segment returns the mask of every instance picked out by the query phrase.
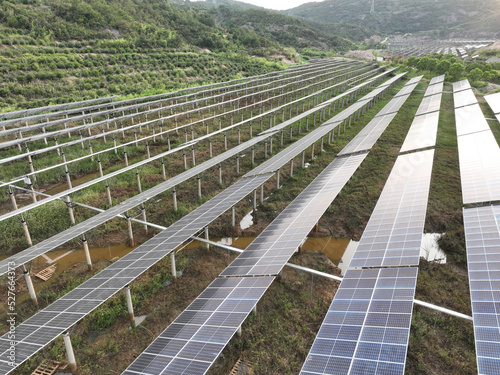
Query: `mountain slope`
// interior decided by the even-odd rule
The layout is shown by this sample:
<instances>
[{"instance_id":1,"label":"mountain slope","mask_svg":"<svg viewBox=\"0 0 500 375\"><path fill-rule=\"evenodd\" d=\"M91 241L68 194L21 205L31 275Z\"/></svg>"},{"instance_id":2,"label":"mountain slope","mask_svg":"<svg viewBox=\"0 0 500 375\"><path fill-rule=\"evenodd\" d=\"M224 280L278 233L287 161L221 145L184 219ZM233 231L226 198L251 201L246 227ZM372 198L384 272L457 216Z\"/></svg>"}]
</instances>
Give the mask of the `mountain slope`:
<instances>
[{"instance_id":1,"label":"mountain slope","mask_svg":"<svg viewBox=\"0 0 500 375\"><path fill-rule=\"evenodd\" d=\"M291 15L310 19L321 22L345 22L360 26L382 35L390 35L398 33L415 33L425 31L440 31L444 36L451 27L456 31L478 35L500 34L500 29L492 30L490 22L482 22L494 14L500 14L500 0L375 0L375 12L370 14L372 0L328 0L318 3L307 3L285 12ZM466 24L471 22L484 27L469 30Z\"/></svg>"}]
</instances>

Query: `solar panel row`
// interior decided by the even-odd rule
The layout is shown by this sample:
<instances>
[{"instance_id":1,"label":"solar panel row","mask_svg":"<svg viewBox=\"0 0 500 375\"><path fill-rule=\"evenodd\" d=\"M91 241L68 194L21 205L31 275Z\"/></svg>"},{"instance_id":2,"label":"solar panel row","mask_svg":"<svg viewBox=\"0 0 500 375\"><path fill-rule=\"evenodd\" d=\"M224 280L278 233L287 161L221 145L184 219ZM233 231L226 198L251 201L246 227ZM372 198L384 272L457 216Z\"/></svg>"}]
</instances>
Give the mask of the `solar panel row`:
<instances>
[{"instance_id":1,"label":"solar panel row","mask_svg":"<svg viewBox=\"0 0 500 375\"><path fill-rule=\"evenodd\" d=\"M122 374L127 375L146 375L169 374L173 375L190 374L202 374L206 372L243 322L273 281L275 277L241 278L217 278L146 348Z\"/></svg>"},{"instance_id":2,"label":"solar panel row","mask_svg":"<svg viewBox=\"0 0 500 375\"><path fill-rule=\"evenodd\" d=\"M323 322L300 374L305 375L329 374L334 375L365 375L369 374L386 375L402 375L404 371L417 274L417 268L389 268L384 269L348 270L339 288Z\"/></svg>"},{"instance_id":3,"label":"solar panel row","mask_svg":"<svg viewBox=\"0 0 500 375\"><path fill-rule=\"evenodd\" d=\"M439 120L439 110L441 102L443 87L443 76L433 78L424 95L424 99L421 104L413 121L406 138L400 150L401 153L435 146L436 142L437 132Z\"/></svg>"},{"instance_id":4,"label":"solar panel row","mask_svg":"<svg viewBox=\"0 0 500 375\"><path fill-rule=\"evenodd\" d=\"M500 370L500 311L498 307L500 303L500 206L487 206L475 208L463 208L468 265L469 280L476 346L476 352L479 374L486 375L498 374Z\"/></svg>"},{"instance_id":5,"label":"solar panel row","mask_svg":"<svg viewBox=\"0 0 500 375\"><path fill-rule=\"evenodd\" d=\"M423 232L433 162L434 150L429 150L399 156L395 164L361 238L358 247L351 260L350 267L377 267L418 265L421 241Z\"/></svg>"},{"instance_id":6,"label":"solar panel row","mask_svg":"<svg viewBox=\"0 0 500 375\"><path fill-rule=\"evenodd\" d=\"M474 96L467 80L454 83L455 114L461 177L463 202L465 204L488 202L500 200L500 149L478 103L462 107L458 107L465 102L461 99L465 93Z\"/></svg>"},{"instance_id":7,"label":"solar panel row","mask_svg":"<svg viewBox=\"0 0 500 375\"><path fill-rule=\"evenodd\" d=\"M490 107L494 113L498 121L500 121L500 92L495 94L485 96L485 98Z\"/></svg>"}]
</instances>

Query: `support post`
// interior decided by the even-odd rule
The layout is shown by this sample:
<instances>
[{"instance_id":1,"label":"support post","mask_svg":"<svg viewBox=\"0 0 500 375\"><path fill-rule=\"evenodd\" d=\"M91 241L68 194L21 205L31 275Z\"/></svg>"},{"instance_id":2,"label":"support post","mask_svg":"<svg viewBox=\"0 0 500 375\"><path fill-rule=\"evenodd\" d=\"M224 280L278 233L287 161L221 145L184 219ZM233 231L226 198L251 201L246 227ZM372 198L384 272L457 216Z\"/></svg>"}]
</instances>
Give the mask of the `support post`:
<instances>
[{"instance_id":1,"label":"support post","mask_svg":"<svg viewBox=\"0 0 500 375\"><path fill-rule=\"evenodd\" d=\"M222 184L222 168L220 163L219 165L219 169L218 167L219 171L219 184L223 185Z\"/></svg>"},{"instance_id":2,"label":"support post","mask_svg":"<svg viewBox=\"0 0 500 375\"><path fill-rule=\"evenodd\" d=\"M132 225L130 216L127 215L127 219L128 229L129 234L130 246L133 247L135 246L133 234Z\"/></svg>"},{"instance_id":3,"label":"support post","mask_svg":"<svg viewBox=\"0 0 500 375\"><path fill-rule=\"evenodd\" d=\"M109 205L112 206L112 199L110 191L110 186L109 188L108 180L105 181L106 191L107 197Z\"/></svg>"},{"instance_id":4,"label":"support post","mask_svg":"<svg viewBox=\"0 0 500 375\"><path fill-rule=\"evenodd\" d=\"M64 200L68 208L70 219L72 225L75 225L76 222L75 221L73 209L70 198L69 196L66 196L65 195Z\"/></svg>"},{"instance_id":5,"label":"support post","mask_svg":"<svg viewBox=\"0 0 500 375\"><path fill-rule=\"evenodd\" d=\"M34 306L38 306L38 302L36 294L29 271L25 269L23 271L25 279L29 293L30 296L34 305Z\"/></svg>"},{"instance_id":6,"label":"support post","mask_svg":"<svg viewBox=\"0 0 500 375\"><path fill-rule=\"evenodd\" d=\"M66 350L66 352L71 371L73 373L77 371L76 359L75 358L73 350L69 333L69 331L65 331L63 334L63 338Z\"/></svg>"},{"instance_id":7,"label":"support post","mask_svg":"<svg viewBox=\"0 0 500 375\"><path fill-rule=\"evenodd\" d=\"M82 237L82 242L85 255L86 261L88 268L89 271L92 271L93 268L89 250L88 243L86 239L85 234L83 234Z\"/></svg>"},{"instance_id":8,"label":"support post","mask_svg":"<svg viewBox=\"0 0 500 375\"><path fill-rule=\"evenodd\" d=\"M171 252L170 254L171 264L171 270L173 281L175 282L177 279L176 265L175 258L175 252Z\"/></svg>"},{"instance_id":9,"label":"support post","mask_svg":"<svg viewBox=\"0 0 500 375\"><path fill-rule=\"evenodd\" d=\"M279 168L276 172L276 189L279 189L280 187L280 170Z\"/></svg>"},{"instance_id":10,"label":"support post","mask_svg":"<svg viewBox=\"0 0 500 375\"><path fill-rule=\"evenodd\" d=\"M290 162L290 176L293 177L293 173L294 163L293 157Z\"/></svg>"},{"instance_id":11,"label":"support post","mask_svg":"<svg viewBox=\"0 0 500 375\"><path fill-rule=\"evenodd\" d=\"M143 203L141 206L141 210L142 220L145 222L147 222L146 213L145 207ZM144 224L144 228L146 236L148 233L148 228L147 224Z\"/></svg>"},{"instance_id":12,"label":"support post","mask_svg":"<svg viewBox=\"0 0 500 375\"><path fill-rule=\"evenodd\" d=\"M135 327L135 317L133 307L132 299L131 295L130 286L126 284L125 289L126 299L128 312L129 314L129 318L131 322L131 325L134 329Z\"/></svg>"},{"instance_id":13,"label":"support post","mask_svg":"<svg viewBox=\"0 0 500 375\"><path fill-rule=\"evenodd\" d=\"M264 184L261 185L260 194L260 204L262 205L264 202Z\"/></svg>"},{"instance_id":14,"label":"support post","mask_svg":"<svg viewBox=\"0 0 500 375\"><path fill-rule=\"evenodd\" d=\"M253 210L256 211L257 209L257 190L254 190L253 193Z\"/></svg>"},{"instance_id":15,"label":"support post","mask_svg":"<svg viewBox=\"0 0 500 375\"><path fill-rule=\"evenodd\" d=\"M198 197L200 198L202 197L201 186L201 179L199 175L197 176L198 186Z\"/></svg>"},{"instance_id":16,"label":"support post","mask_svg":"<svg viewBox=\"0 0 500 375\"><path fill-rule=\"evenodd\" d=\"M205 230L205 238L208 242L209 238L209 231L208 226L206 226L204 232ZM206 244L206 249L207 251L210 250L210 246L207 242Z\"/></svg>"},{"instance_id":17,"label":"support post","mask_svg":"<svg viewBox=\"0 0 500 375\"><path fill-rule=\"evenodd\" d=\"M235 227L236 225L235 209L234 205L232 208L232 227Z\"/></svg>"},{"instance_id":18,"label":"support post","mask_svg":"<svg viewBox=\"0 0 500 375\"><path fill-rule=\"evenodd\" d=\"M176 213L178 209L177 202L176 190L174 186L173 191L173 202L174 210Z\"/></svg>"},{"instance_id":19,"label":"support post","mask_svg":"<svg viewBox=\"0 0 500 375\"><path fill-rule=\"evenodd\" d=\"M26 221L22 218L21 222L26 239L28 243L28 246L33 246L33 245L29 231Z\"/></svg>"},{"instance_id":20,"label":"support post","mask_svg":"<svg viewBox=\"0 0 500 375\"><path fill-rule=\"evenodd\" d=\"M238 337L241 337L242 335L242 331L241 324L237 329L237 333Z\"/></svg>"}]
</instances>

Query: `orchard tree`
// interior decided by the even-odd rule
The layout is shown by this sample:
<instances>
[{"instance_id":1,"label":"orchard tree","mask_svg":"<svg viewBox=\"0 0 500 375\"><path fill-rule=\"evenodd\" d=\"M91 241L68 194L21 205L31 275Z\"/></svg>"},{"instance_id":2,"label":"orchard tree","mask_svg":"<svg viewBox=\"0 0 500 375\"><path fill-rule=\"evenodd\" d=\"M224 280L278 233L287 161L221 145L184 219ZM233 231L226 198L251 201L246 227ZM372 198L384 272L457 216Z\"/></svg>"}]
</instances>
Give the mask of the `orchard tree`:
<instances>
[{"instance_id":1,"label":"orchard tree","mask_svg":"<svg viewBox=\"0 0 500 375\"><path fill-rule=\"evenodd\" d=\"M448 71L448 72L453 80L455 81L459 79L463 74L465 69L464 68L462 64L458 63L453 63L450 67Z\"/></svg>"}]
</instances>

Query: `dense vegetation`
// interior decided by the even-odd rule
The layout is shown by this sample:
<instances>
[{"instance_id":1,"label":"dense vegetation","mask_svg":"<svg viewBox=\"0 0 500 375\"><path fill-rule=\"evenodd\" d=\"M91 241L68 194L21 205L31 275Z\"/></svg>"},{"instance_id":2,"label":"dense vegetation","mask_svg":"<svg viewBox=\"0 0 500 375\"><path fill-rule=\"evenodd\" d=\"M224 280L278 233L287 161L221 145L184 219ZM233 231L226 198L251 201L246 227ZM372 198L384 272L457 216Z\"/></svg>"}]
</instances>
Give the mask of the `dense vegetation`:
<instances>
[{"instance_id":1,"label":"dense vegetation","mask_svg":"<svg viewBox=\"0 0 500 375\"><path fill-rule=\"evenodd\" d=\"M298 16L322 22L344 22L360 26L382 35L390 35L398 33L413 33L425 31L433 31L442 37L454 32L461 37L468 36L487 36L492 37L499 34L499 30L492 25L498 25L498 20L500 16L500 0L477 0L473 1L465 0L423 0L417 2L413 0L375 0L375 13L370 13L372 1L327 0L322 2L304 4L291 10L286 10L287 14Z\"/></svg>"},{"instance_id":2,"label":"dense vegetation","mask_svg":"<svg viewBox=\"0 0 500 375\"><path fill-rule=\"evenodd\" d=\"M445 74L446 79L453 82L467 78L476 88L487 86L490 82L500 84L500 63L487 63L481 60L466 64L463 61L452 55L431 55L418 58L414 56L404 59L399 56L394 56L393 60L393 64L398 65L406 69L411 68L416 69L423 74L431 77L437 75Z\"/></svg>"},{"instance_id":3,"label":"dense vegetation","mask_svg":"<svg viewBox=\"0 0 500 375\"><path fill-rule=\"evenodd\" d=\"M0 2L0 73L3 78L0 83L0 109L4 111L111 95L143 95L171 90L183 87L253 75L285 68L279 63L285 57L291 60L297 58L296 48L308 47L311 57L317 53L314 49L345 50L354 46L352 42L320 31L294 18L262 10L239 10L222 6L218 8L180 3L171 4L163 0L63 0L59 1L39 0L11 0ZM245 24L245 20L257 27L249 28L233 26ZM215 21L221 14L227 19L218 26Z\"/></svg>"}]
</instances>

